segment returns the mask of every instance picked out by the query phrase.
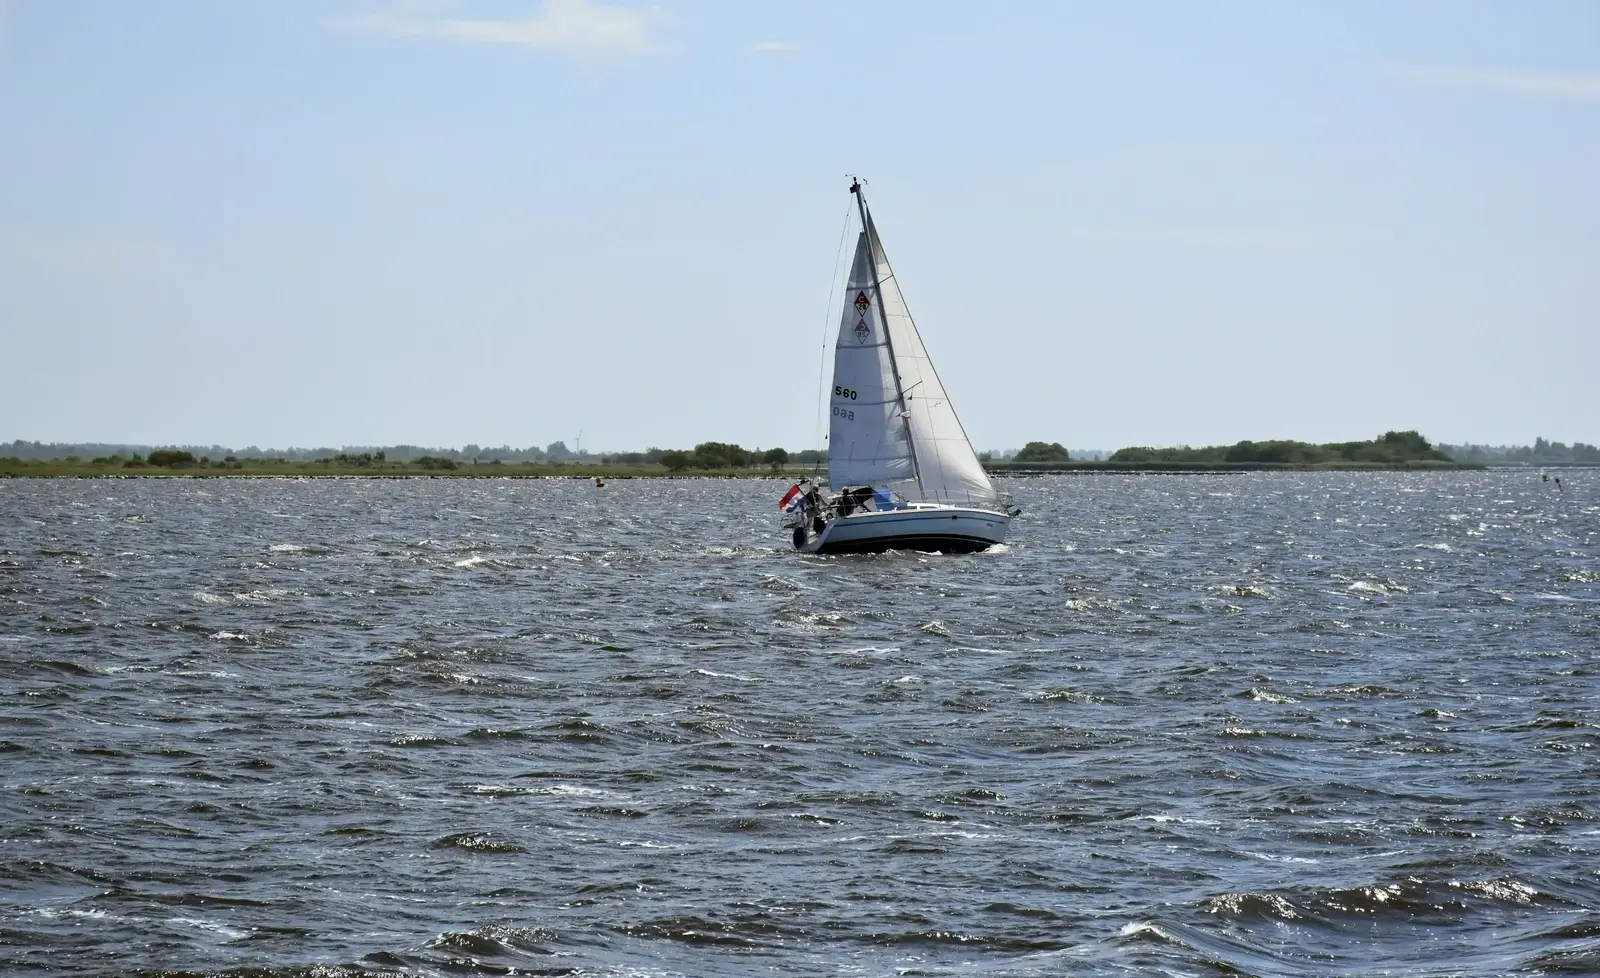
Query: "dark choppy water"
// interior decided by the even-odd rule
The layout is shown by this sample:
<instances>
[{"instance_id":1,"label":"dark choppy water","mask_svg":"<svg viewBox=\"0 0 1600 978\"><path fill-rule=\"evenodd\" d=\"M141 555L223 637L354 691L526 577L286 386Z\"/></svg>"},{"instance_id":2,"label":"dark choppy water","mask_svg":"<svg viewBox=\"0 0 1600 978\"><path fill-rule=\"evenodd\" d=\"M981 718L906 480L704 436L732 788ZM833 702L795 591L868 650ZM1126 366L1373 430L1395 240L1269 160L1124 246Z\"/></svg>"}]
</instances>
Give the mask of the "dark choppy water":
<instances>
[{"instance_id":1,"label":"dark choppy water","mask_svg":"<svg viewBox=\"0 0 1600 978\"><path fill-rule=\"evenodd\" d=\"M13 974L442 975L1465 975L1600 974L1600 472L1569 472L1564 495L1531 473L1063 477L1011 483L1028 512L1005 551L970 557L803 557L788 551L772 481L342 481L0 481L0 973Z\"/></svg>"}]
</instances>

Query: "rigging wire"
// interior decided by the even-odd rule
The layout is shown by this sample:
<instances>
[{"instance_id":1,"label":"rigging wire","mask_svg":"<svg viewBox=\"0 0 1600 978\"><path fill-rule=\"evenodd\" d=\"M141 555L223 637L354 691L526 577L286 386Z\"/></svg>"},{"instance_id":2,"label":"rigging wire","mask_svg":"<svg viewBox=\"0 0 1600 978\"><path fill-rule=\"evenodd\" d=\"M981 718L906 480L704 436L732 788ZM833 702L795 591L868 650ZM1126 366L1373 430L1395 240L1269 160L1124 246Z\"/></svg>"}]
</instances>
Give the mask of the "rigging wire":
<instances>
[{"instance_id":1,"label":"rigging wire","mask_svg":"<svg viewBox=\"0 0 1600 978\"><path fill-rule=\"evenodd\" d=\"M824 321L819 362L817 409L813 443L820 450L824 447L822 432L826 393L826 370L828 339L832 330L830 319L835 314L834 301L840 278L840 267L843 262L844 247L852 221L853 202L847 206L830 284L830 289ZM814 467L814 474L820 471L821 462L820 457Z\"/></svg>"}]
</instances>

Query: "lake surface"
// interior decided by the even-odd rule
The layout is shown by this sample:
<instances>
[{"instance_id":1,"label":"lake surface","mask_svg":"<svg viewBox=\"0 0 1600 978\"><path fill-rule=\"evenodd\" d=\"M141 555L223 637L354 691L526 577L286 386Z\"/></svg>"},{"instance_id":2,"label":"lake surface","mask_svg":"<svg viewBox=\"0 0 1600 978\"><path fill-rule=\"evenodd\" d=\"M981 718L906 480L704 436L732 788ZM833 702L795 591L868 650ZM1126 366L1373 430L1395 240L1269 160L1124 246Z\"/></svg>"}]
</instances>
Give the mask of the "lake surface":
<instances>
[{"instance_id":1,"label":"lake surface","mask_svg":"<svg viewBox=\"0 0 1600 978\"><path fill-rule=\"evenodd\" d=\"M449 975L718 976L1528 975L1600 972L1600 471L1570 470L1562 493L1530 472L1068 476L1005 481L1025 511L1007 548L976 556L805 557L789 551L775 481L259 480L0 481L0 973L279 976Z\"/></svg>"}]
</instances>

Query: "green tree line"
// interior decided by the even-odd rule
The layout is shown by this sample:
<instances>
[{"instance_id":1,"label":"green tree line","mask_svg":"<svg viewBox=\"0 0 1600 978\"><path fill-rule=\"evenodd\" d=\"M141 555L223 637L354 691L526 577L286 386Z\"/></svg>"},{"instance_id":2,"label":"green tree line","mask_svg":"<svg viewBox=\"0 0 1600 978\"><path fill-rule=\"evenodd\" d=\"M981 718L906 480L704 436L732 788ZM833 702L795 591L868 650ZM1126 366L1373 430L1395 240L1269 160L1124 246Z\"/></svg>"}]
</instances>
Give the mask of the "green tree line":
<instances>
[{"instance_id":1,"label":"green tree line","mask_svg":"<svg viewBox=\"0 0 1600 978\"><path fill-rule=\"evenodd\" d=\"M541 448L483 447L473 443L457 448L430 448L412 445L263 449L252 445L238 450L222 446L171 445L161 446L102 443L47 443L18 440L0 446L0 460L44 461L93 459L98 464L130 463L160 467L211 465L213 459L322 462L343 467L359 467L395 463L411 464L426 469L449 469L463 464L579 461L589 463L628 465L671 465L689 459L678 468L748 468L762 465L811 464L826 460L826 451L748 450L734 444L705 442L688 451L651 447L641 451L598 453L569 450L562 440Z\"/></svg>"},{"instance_id":2,"label":"green tree line","mask_svg":"<svg viewBox=\"0 0 1600 978\"><path fill-rule=\"evenodd\" d=\"M1548 441L1541 436L1531 446L1441 445L1437 447L1459 461L1511 464L1563 464L1600 465L1600 447L1576 441L1570 446L1558 441Z\"/></svg>"},{"instance_id":3,"label":"green tree line","mask_svg":"<svg viewBox=\"0 0 1600 978\"><path fill-rule=\"evenodd\" d=\"M791 463L816 464L826 460L825 452L810 450L792 454L783 448L775 448L764 451L745 449L735 443L705 442L697 445L691 451L671 450L661 453L657 461L671 471L677 472L691 469L702 470L719 470L764 467L776 471Z\"/></svg>"},{"instance_id":4,"label":"green tree line","mask_svg":"<svg viewBox=\"0 0 1600 978\"><path fill-rule=\"evenodd\" d=\"M1386 464L1422 461L1455 461L1449 455L1435 448L1417 431L1387 431L1383 436L1368 441L1316 444L1290 440L1256 441L1245 440L1229 446L1157 448L1133 447L1120 449L1111 456L1111 462L1224 463L1269 463L1309 465L1339 463L1363 463Z\"/></svg>"}]
</instances>

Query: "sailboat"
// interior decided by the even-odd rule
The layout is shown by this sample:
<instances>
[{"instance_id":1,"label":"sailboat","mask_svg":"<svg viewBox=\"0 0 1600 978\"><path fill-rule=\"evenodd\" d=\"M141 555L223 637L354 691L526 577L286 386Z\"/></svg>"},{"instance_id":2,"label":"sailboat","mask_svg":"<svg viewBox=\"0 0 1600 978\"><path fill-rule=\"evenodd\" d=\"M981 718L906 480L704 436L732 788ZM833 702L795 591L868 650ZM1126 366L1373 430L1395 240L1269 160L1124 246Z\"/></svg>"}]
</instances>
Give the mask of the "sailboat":
<instances>
[{"instance_id":1,"label":"sailboat","mask_svg":"<svg viewBox=\"0 0 1600 978\"><path fill-rule=\"evenodd\" d=\"M915 326L877 232L859 180L851 180L861 226L850 273L834 355L830 408L828 492L802 481L781 500L796 549L818 553L867 553L901 549L973 553L1003 542L1016 511L1001 498L973 450Z\"/></svg>"}]
</instances>

